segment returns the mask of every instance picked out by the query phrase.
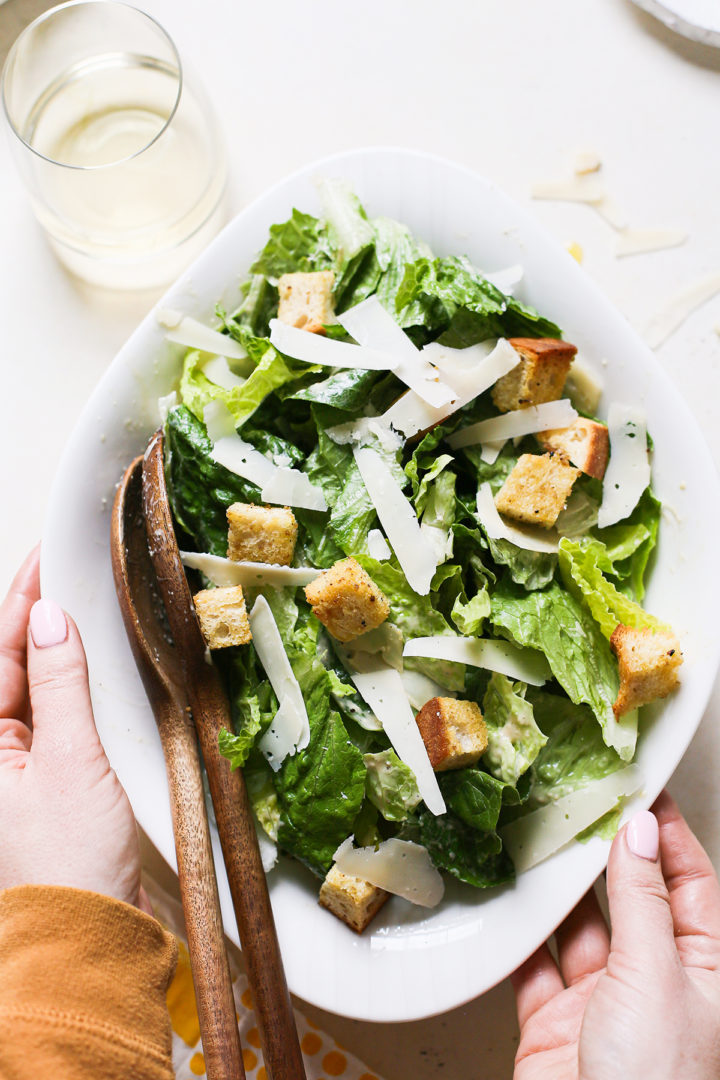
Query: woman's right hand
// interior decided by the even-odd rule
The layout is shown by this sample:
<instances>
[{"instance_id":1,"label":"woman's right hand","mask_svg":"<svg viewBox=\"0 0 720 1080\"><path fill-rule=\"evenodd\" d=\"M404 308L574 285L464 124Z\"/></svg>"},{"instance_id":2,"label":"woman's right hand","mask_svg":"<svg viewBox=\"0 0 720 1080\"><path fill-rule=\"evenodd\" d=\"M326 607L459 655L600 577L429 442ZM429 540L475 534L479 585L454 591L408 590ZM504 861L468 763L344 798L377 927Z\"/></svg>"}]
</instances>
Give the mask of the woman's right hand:
<instances>
[{"instance_id":1,"label":"woman's right hand","mask_svg":"<svg viewBox=\"0 0 720 1080\"><path fill-rule=\"evenodd\" d=\"M716 1080L720 1077L720 885L709 858L689 828L671 797L663 792L651 812L641 812L615 837L606 874L612 931L610 936L592 891L557 931L558 965L545 944L514 976L521 1033L514 1077L518 1080Z\"/></svg>"}]
</instances>

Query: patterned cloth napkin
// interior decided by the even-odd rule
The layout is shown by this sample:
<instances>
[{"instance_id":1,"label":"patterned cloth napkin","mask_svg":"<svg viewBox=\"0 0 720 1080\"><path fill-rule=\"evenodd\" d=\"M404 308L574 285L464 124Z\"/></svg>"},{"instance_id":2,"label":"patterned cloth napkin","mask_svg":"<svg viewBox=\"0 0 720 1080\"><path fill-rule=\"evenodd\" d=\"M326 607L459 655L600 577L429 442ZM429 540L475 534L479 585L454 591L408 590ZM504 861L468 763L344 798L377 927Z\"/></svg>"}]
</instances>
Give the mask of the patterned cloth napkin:
<instances>
[{"instance_id":1,"label":"patterned cloth napkin","mask_svg":"<svg viewBox=\"0 0 720 1080\"><path fill-rule=\"evenodd\" d=\"M195 1080L206 1075L195 998L181 905L144 872L143 884L151 900L156 917L176 937L179 953L176 973L168 991L167 999L172 1028L174 1066L177 1080ZM344 1080L382 1080L360 1061L321 1030L296 1009L295 1018L308 1080L329 1080L340 1077ZM239 967L231 953L229 958L245 1069L247 1080L267 1080L258 1031L253 1010L252 994L246 975Z\"/></svg>"}]
</instances>

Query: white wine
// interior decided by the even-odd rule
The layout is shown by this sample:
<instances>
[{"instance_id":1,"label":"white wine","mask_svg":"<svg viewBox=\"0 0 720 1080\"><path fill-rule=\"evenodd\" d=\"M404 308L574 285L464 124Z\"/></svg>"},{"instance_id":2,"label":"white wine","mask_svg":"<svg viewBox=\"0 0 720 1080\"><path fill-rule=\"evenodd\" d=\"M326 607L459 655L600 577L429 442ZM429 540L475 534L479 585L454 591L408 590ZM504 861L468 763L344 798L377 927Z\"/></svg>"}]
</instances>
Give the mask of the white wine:
<instances>
[{"instance_id":1,"label":"white wine","mask_svg":"<svg viewBox=\"0 0 720 1080\"><path fill-rule=\"evenodd\" d=\"M225 166L221 146L206 106L195 97L175 66L148 56L110 52L75 65L53 81L29 110L22 138L41 159L34 209L62 261L82 278L110 287L141 288L156 286L172 279L206 244L218 229L224 216Z\"/></svg>"}]
</instances>

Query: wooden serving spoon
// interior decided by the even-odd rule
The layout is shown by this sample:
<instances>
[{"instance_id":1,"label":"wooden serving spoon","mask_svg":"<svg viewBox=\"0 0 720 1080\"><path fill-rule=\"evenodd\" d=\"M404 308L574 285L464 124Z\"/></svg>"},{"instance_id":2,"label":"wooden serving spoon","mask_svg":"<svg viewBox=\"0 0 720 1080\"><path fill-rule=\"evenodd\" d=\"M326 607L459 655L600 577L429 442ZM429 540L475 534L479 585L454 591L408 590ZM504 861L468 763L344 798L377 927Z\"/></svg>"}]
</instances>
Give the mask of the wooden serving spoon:
<instances>
[{"instance_id":1,"label":"wooden serving spoon","mask_svg":"<svg viewBox=\"0 0 720 1080\"><path fill-rule=\"evenodd\" d=\"M254 824L242 771L233 769L219 751L218 736L223 727L232 730L229 704L216 667L209 660L176 539L164 476L164 442L161 430L151 439L143 463L143 505L150 553L174 640L182 658L186 692L195 721L212 798L242 948L254 1001L265 1065L269 1080L305 1080L305 1073Z\"/></svg>"},{"instance_id":2,"label":"wooden serving spoon","mask_svg":"<svg viewBox=\"0 0 720 1080\"><path fill-rule=\"evenodd\" d=\"M142 509L142 458L138 458L129 466L119 486L114 501L111 530L112 565L118 599L130 644L156 719L166 764L180 887L207 1077L211 1080L244 1080L245 1076L215 873L196 735L185 692L181 654L168 633L166 619L149 553Z\"/></svg>"}]
</instances>

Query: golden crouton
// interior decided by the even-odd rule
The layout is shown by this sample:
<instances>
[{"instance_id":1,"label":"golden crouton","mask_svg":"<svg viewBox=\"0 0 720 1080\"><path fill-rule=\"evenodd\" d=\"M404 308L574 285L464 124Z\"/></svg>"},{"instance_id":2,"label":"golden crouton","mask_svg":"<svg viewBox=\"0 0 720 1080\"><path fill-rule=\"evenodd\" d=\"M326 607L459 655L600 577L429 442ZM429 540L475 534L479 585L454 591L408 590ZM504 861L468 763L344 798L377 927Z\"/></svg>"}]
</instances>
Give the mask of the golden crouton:
<instances>
[{"instance_id":1,"label":"golden crouton","mask_svg":"<svg viewBox=\"0 0 720 1080\"><path fill-rule=\"evenodd\" d=\"M553 526L564 506L580 470L572 466L559 454L547 454L543 455L525 454L520 457L495 498L495 505L499 512L524 523L549 528Z\"/></svg>"},{"instance_id":2,"label":"golden crouton","mask_svg":"<svg viewBox=\"0 0 720 1080\"><path fill-rule=\"evenodd\" d=\"M328 873L321 887L319 895L319 903L358 933L362 932L390 896L388 892L357 877L346 875L334 865Z\"/></svg>"},{"instance_id":3,"label":"golden crouton","mask_svg":"<svg viewBox=\"0 0 720 1080\"><path fill-rule=\"evenodd\" d=\"M262 506L234 502L227 510L227 518L229 526L227 558L236 561L247 561L286 565L291 565L293 559L298 530L298 525L294 515L289 508Z\"/></svg>"},{"instance_id":4,"label":"golden crouton","mask_svg":"<svg viewBox=\"0 0 720 1080\"><path fill-rule=\"evenodd\" d=\"M678 669L683 659L678 639L671 630L634 629L619 623L611 636L610 645L618 659L620 683L617 699L613 707L616 717L659 698L667 696L678 683Z\"/></svg>"},{"instance_id":5,"label":"golden crouton","mask_svg":"<svg viewBox=\"0 0 720 1080\"><path fill-rule=\"evenodd\" d=\"M472 701L435 697L426 702L415 718L432 766L435 772L461 768L475 763L484 752L488 744L487 729L479 706Z\"/></svg>"},{"instance_id":6,"label":"golden crouton","mask_svg":"<svg viewBox=\"0 0 720 1080\"><path fill-rule=\"evenodd\" d=\"M558 339L545 338L535 339L513 338L508 341L522 357L521 362L509 372L497 380L492 390L492 399L497 408L503 412L524 408L560 398L570 366L578 349L573 345Z\"/></svg>"},{"instance_id":7,"label":"golden crouton","mask_svg":"<svg viewBox=\"0 0 720 1080\"><path fill-rule=\"evenodd\" d=\"M278 281L279 298L278 319L294 327L321 334L325 333L324 326L335 322L332 292L335 274L331 271L289 273L282 275Z\"/></svg>"},{"instance_id":8,"label":"golden crouton","mask_svg":"<svg viewBox=\"0 0 720 1080\"><path fill-rule=\"evenodd\" d=\"M203 636L209 648L216 649L248 643L252 637L241 586L210 588L199 592L193 598Z\"/></svg>"},{"instance_id":9,"label":"golden crouton","mask_svg":"<svg viewBox=\"0 0 720 1080\"><path fill-rule=\"evenodd\" d=\"M579 416L568 428L552 429L538 433L537 438L544 449L551 451L560 451L575 466L583 472L602 481L607 464L609 449L608 429L605 425Z\"/></svg>"},{"instance_id":10,"label":"golden crouton","mask_svg":"<svg viewBox=\"0 0 720 1080\"><path fill-rule=\"evenodd\" d=\"M380 625L389 616L389 601L366 572L354 558L347 558L337 562L305 588L306 598L316 616L337 640L344 643L352 640Z\"/></svg>"}]
</instances>

